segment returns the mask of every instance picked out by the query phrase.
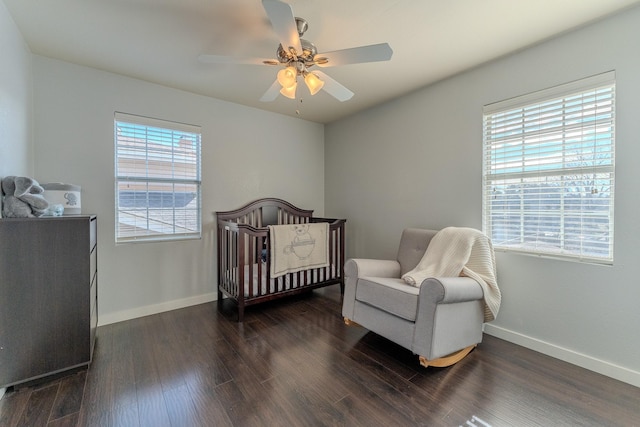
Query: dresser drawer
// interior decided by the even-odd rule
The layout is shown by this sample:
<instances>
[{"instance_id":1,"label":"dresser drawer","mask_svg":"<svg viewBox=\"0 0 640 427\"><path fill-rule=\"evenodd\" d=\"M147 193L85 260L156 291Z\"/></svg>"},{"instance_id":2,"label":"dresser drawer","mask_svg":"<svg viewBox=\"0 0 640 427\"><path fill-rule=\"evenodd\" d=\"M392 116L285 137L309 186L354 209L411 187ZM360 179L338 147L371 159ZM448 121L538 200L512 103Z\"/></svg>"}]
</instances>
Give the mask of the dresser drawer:
<instances>
[{"instance_id":1,"label":"dresser drawer","mask_svg":"<svg viewBox=\"0 0 640 427\"><path fill-rule=\"evenodd\" d=\"M90 303L91 305L95 304L97 297L97 273L96 273L91 284L90 293Z\"/></svg>"},{"instance_id":2,"label":"dresser drawer","mask_svg":"<svg viewBox=\"0 0 640 427\"><path fill-rule=\"evenodd\" d=\"M97 217L93 217L90 221L90 239L89 249L90 251L94 250L95 247L97 242Z\"/></svg>"},{"instance_id":3,"label":"dresser drawer","mask_svg":"<svg viewBox=\"0 0 640 427\"><path fill-rule=\"evenodd\" d=\"M93 300L94 302L92 306L90 318L90 360L92 360L93 351L95 340L97 328L98 316L97 305L97 301ZM96 288L95 286L92 288Z\"/></svg>"},{"instance_id":4,"label":"dresser drawer","mask_svg":"<svg viewBox=\"0 0 640 427\"><path fill-rule=\"evenodd\" d=\"M94 278L97 268L97 250L98 249L94 248L90 255L90 269L89 271L90 275L89 279L91 285L93 282Z\"/></svg>"}]
</instances>

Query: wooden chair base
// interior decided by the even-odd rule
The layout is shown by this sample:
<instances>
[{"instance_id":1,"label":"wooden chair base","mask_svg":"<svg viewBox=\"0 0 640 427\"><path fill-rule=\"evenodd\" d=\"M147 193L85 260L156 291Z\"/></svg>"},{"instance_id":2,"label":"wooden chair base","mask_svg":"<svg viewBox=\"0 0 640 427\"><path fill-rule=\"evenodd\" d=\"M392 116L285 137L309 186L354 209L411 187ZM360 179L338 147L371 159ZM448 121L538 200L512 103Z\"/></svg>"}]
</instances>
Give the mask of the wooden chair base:
<instances>
[{"instance_id":1,"label":"wooden chair base","mask_svg":"<svg viewBox=\"0 0 640 427\"><path fill-rule=\"evenodd\" d=\"M345 325L350 326L362 326L357 323L353 321L346 317L343 317Z\"/></svg>"},{"instance_id":2,"label":"wooden chair base","mask_svg":"<svg viewBox=\"0 0 640 427\"><path fill-rule=\"evenodd\" d=\"M463 349L446 356L431 360L429 360L423 356L419 356L420 365L426 368L430 366L437 367L447 367L452 365L463 359L466 356L478 345L474 344ZM346 317L342 317L346 326L362 326L357 323Z\"/></svg>"},{"instance_id":3,"label":"wooden chair base","mask_svg":"<svg viewBox=\"0 0 640 427\"><path fill-rule=\"evenodd\" d=\"M429 360L422 356L419 356L419 361L422 366L426 368L430 366L437 367L445 367L450 366L456 363L461 360L467 355L475 348L477 344L474 344L463 349L446 356L437 359Z\"/></svg>"}]
</instances>

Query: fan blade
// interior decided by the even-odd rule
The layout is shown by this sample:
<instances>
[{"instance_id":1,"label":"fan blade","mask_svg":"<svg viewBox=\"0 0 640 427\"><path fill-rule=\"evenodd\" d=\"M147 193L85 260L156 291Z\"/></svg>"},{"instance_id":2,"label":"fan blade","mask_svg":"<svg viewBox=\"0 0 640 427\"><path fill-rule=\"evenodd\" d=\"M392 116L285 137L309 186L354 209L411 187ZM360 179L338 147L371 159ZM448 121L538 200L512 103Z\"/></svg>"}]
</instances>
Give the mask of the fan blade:
<instances>
[{"instance_id":1,"label":"fan blade","mask_svg":"<svg viewBox=\"0 0 640 427\"><path fill-rule=\"evenodd\" d=\"M313 58L319 62L315 63L320 67L328 67L346 65L360 63L386 61L391 59L393 52L390 46L386 43L363 46L323 53L319 53ZM323 63L325 57L327 62Z\"/></svg>"},{"instance_id":2,"label":"fan blade","mask_svg":"<svg viewBox=\"0 0 640 427\"><path fill-rule=\"evenodd\" d=\"M277 0L262 0L263 6L272 24L274 30L283 48L288 51L290 47L294 48L298 55L302 53L302 49L295 19L290 5Z\"/></svg>"},{"instance_id":3,"label":"fan blade","mask_svg":"<svg viewBox=\"0 0 640 427\"><path fill-rule=\"evenodd\" d=\"M227 56L204 54L198 55L198 60L203 63L216 64L237 64L260 65L275 65L279 64L279 61L272 59L263 58L241 57Z\"/></svg>"},{"instance_id":4,"label":"fan blade","mask_svg":"<svg viewBox=\"0 0 640 427\"><path fill-rule=\"evenodd\" d=\"M278 96L280 92L281 86L277 80L278 79L276 79L269 89L266 91L260 99L261 102L271 102L275 100Z\"/></svg>"},{"instance_id":5,"label":"fan blade","mask_svg":"<svg viewBox=\"0 0 640 427\"><path fill-rule=\"evenodd\" d=\"M354 93L324 73L316 70L312 72L315 74L325 83L322 89L337 99L341 102L347 101L353 97Z\"/></svg>"}]
</instances>

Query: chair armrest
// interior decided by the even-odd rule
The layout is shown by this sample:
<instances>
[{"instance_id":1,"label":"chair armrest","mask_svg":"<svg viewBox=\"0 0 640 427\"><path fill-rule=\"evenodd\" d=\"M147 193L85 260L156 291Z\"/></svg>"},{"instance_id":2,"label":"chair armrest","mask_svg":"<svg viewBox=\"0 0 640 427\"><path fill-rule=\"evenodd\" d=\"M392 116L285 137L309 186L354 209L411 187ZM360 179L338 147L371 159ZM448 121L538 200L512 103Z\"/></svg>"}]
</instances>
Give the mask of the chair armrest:
<instances>
[{"instance_id":1,"label":"chair armrest","mask_svg":"<svg viewBox=\"0 0 640 427\"><path fill-rule=\"evenodd\" d=\"M480 342L482 336L481 327L483 318L482 305L483 292L480 284L470 277L439 277L426 279L421 283L412 351L428 359L443 357L467 346Z\"/></svg>"},{"instance_id":2,"label":"chair armrest","mask_svg":"<svg viewBox=\"0 0 640 427\"><path fill-rule=\"evenodd\" d=\"M354 320L354 312L357 289L357 284L360 277L375 277L398 278L400 277L401 268L399 262L390 260L364 259L349 259L345 264L344 268L345 280L345 288L343 298L343 304L342 313L345 318Z\"/></svg>"},{"instance_id":3,"label":"chair armrest","mask_svg":"<svg viewBox=\"0 0 640 427\"><path fill-rule=\"evenodd\" d=\"M399 262L394 260L362 259L350 259L345 263L345 267L344 269L346 277L352 277L356 278L361 277L376 277L399 278L401 269Z\"/></svg>"},{"instance_id":4,"label":"chair armrest","mask_svg":"<svg viewBox=\"0 0 640 427\"><path fill-rule=\"evenodd\" d=\"M428 278L423 281L420 286L420 294L422 299L423 295L436 304L448 304L469 301L478 300L483 298L483 291L481 286L474 279L467 277L441 277L437 278Z\"/></svg>"}]
</instances>

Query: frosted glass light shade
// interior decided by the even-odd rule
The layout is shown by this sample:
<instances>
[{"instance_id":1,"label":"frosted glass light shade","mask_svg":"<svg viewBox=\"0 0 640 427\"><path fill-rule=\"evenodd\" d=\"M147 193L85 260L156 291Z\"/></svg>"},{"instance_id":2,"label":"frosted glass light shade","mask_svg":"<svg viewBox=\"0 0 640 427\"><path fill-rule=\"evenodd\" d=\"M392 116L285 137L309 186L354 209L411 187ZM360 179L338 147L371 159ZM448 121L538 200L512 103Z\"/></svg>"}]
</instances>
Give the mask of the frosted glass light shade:
<instances>
[{"instance_id":1,"label":"frosted glass light shade","mask_svg":"<svg viewBox=\"0 0 640 427\"><path fill-rule=\"evenodd\" d=\"M310 91L311 95L315 95L319 90L321 90L325 83L321 80L314 74L313 73L309 73L305 75L304 79L306 84Z\"/></svg>"},{"instance_id":2,"label":"frosted glass light shade","mask_svg":"<svg viewBox=\"0 0 640 427\"><path fill-rule=\"evenodd\" d=\"M283 88L289 88L296 85L296 81L297 73L296 69L293 67L286 67L278 72L277 76L277 80Z\"/></svg>"},{"instance_id":3,"label":"frosted glass light shade","mask_svg":"<svg viewBox=\"0 0 640 427\"><path fill-rule=\"evenodd\" d=\"M295 83L292 86L288 87L283 87L280 91L281 94L286 97L291 99L295 99L296 95L296 93L297 83L293 82Z\"/></svg>"}]
</instances>

